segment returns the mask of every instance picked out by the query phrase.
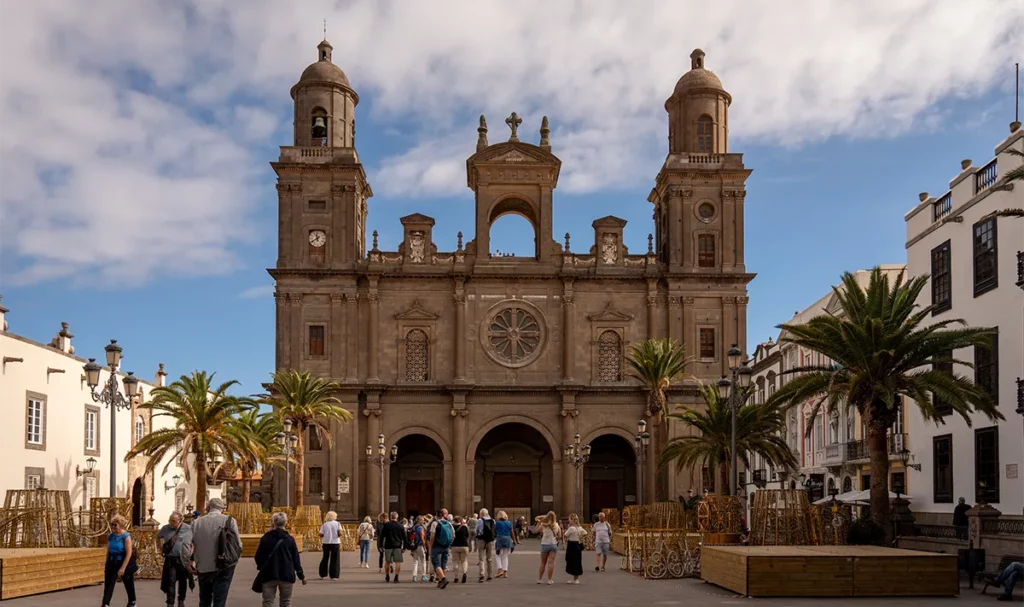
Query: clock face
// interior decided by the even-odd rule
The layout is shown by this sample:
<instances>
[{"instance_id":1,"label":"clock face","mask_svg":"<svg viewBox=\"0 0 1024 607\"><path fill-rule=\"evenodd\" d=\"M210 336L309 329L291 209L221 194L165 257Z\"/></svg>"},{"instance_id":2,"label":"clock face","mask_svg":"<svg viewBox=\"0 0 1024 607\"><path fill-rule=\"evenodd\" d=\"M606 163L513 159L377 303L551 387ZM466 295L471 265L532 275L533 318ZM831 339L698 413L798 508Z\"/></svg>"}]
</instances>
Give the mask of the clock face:
<instances>
[{"instance_id":1,"label":"clock face","mask_svg":"<svg viewBox=\"0 0 1024 607\"><path fill-rule=\"evenodd\" d=\"M309 242L312 246L317 247L323 247L326 242L326 235L323 231L319 230L314 230L309 233Z\"/></svg>"}]
</instances>

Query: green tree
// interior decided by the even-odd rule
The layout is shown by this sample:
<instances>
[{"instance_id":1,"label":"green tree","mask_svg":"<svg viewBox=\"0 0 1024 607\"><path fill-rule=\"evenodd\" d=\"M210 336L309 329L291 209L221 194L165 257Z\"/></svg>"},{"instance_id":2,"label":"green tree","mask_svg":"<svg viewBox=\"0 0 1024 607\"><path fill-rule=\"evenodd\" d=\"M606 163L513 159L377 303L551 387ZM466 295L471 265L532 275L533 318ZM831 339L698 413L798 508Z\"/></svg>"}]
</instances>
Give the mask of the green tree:
<instances>
[{"instance_id":1,"label":"green tree","mask_svg":"<svg viewBox=\"0 0 1024 607\"><path fill-rule=\"evenodd\" d=\"M658 423L666 406L666 391L672 382L690 378L684 373L687 366L693 359L686 356L684 347L671 339L652 339L642 341L632 346L626 360L630 368L630 376L638 380L648 390L647 401L648 414Z\"/></svg>"},{"instance_id":2,"label":"green tree","mask_svg":"<svg viewBox=\"0 0 1024 607\"><path fill-rule=\"evenodd\" d=\"M871 469L870 497L872 518L885 531L886 543L891 542L893 532L888 494L889 467L887 433L896 420L902 402L914 401L925 419L944 424L943 411L937 411L934 403L937 399L971 425L971 413L981 412L994 421L1003 418L989 394L964 376L932 368L934 364L953 363L972 368L970 363L953 358L954 350L976 346L991 347L990 329L966 327L962 320L952 319L926 325L932 311L930 307L921 308L916 303L929 278L925 276L904 281L902 273L891 283L889 277L876 267L872 270L867 287L863 288L853 273L843 273L841 286L833 288L842 312L817 316L804 324L784 324L779 326L786 334L782 340L820 353L835 362L831 365L799 367L786 371L794 376L769 399L769 403L787 409L809 402L814 403L813 416L824 406L830 414L845 406L857 409L866 427Z\"/></svg>"},{"instance_id":3,"label":"green tree","mask_svg":"<svg viewBox=\"0 0 1024 607\"><path fill-rule=\"evenodd\" d=\"M142 438L125 457L125 462L138 455L149 457L146 472L150 474L166 457L171 456L164 468L165 473L173 460L183 469L186 482L191 480L193 466L196 480L196 507L200 512L205 511L208 476L217 474L222 463L211 471L209 467L220 455L225 462L244 449L229 429L234 416L254 404L251 399L228 395L227 391L239 382L232 380L215 386L213 382L215 374L195 370L191 375L183 375L169 386L153 388L150 392L150 401L139 406L154 411L154 417L169 417L174 422L172 427L154 430Z\"/></svg>"},{"instance_id":4,"label":"green tree","mask_svg":"<svg viewBox=\"0 0 1024 607\"><path fill-rule=\"evenodd\" d=\"M322 378L313 376L308 372L300 372L293 370L282 370L272 373L273 381L269 394L263 395L260 401L273 407L279 420L290 419L293 424L298 440L295 452L293 456L296 468L294 481L295 507L301 507L304 503L305 468L304 463L304 451L307 432L311 431L317 436L321 443L329 446L334 442L329 427L331 419L346 423L352 419L352 414L340 406L342 401L334 395L340 390L340 384Z\"/></svg>"},{"instance_id":5,"label":"green tree","mask_svg":"<svg viewBox=\"0 0 1024 607\"><path fill-rule=\"evenodd\" d=\"M240 452L235 455L234 462L242 477L242 502L249 502L253 477L257 470L262 469L265 475L271 465L280 463L283 457L282 450L276 439L277 434L282 431L282 424L276 415L261 412L256 408L244 411L232 418L228 430L240 446Z\"/></svg>"},{"instance_id":6,"label":"green tree","mask_svg":"<svg viewBox=\"0 0 1024 607\"><path fill-rule=\"evenodd\" d=\"M698 435L679 436L668 441L659 457L659 466L674 462L676 470L692 469L707 464L713 473L718 469L723 487L729 487L731 459L732 413L728 399L722 397L716 385L700 385L700 392L707 406L697 408L682 406L666 416L671 420L675 420L699 431ZM755 403L749 398L737 409L737 444L738 460L750 470L750 455L760 455L769 466L792 468L798 466L795 458L784 437L785 417L778 407Z\"/></svg>"},{"instance_id":7,"label":"green tree","mask_svg":"<svg viewBox=\"0 0 1024 607\"><path fill-rule=\"evenodd\" d=\"M1024 164L1013 169L1004 174L1004 180L1007 182L1024 181ZM1020 157L1024 157L1024 152L1012 148L1005 150L1008 153Z\"/></svg>"}]
</instances>

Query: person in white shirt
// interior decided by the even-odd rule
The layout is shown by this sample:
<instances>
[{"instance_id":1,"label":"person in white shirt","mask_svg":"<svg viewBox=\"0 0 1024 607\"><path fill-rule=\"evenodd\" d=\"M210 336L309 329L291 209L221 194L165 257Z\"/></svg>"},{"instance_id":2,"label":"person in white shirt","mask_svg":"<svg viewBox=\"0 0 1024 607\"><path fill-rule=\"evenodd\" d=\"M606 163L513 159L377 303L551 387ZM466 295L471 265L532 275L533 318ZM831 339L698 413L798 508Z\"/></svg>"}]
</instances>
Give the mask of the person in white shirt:
<instances>
[{"instance_id":1,"label":"person in white shirt","mask_svg":"<svg viewBox=\"0 0 1024 607\"><path fill-rule=\"evenodd\" d=\"M341 525L337 521L337 514L333 511L328 511L325 516L325 520L320 529L319 534L322 539L322 549L323 555L319 567L319 576L321 580L328 576L333 582L340 578L340 539Z\"/></svg>"},{"instance_id":2,"label":"person in white shirt","mask_svg":"<svg viewBox=\"0 0 1024 607\"><path fill-rule=\"evenodd\" d=\"M370 544L375 538L375 532L371 516L366 516L363 521L359 526L357 530L357 534L359 542L360 568L369 568L369 550Z\"/></svg>"},{"instance_id":3,"label":"person in white shirt","mask_svg":"<svg viewBox=\"0 0 1024 607\"><path fill-rule=\"evenodd\" d=\"M571 577L568 581L569 584L579 584L579 579L583 573L582 554L583 556L583 540L587 533L585 529L580 525L577 514L571 514L569 518L569 525L564 533L566 549L565 561L566 565L566 571Z\"/></svg>"},{"instance_id":4,"label":"person in white shirt","mask_svg":"<svg viewBox=\"0 0 1024 607\"><path fill-rule=\"evenodd\" d=\"M595 537L595 552L596 558L595 571L605 571L608 555L611 548L611 526L606 520L605 512L601 512L598 516L598 522L594 523L593 530Z\"/></svg>"},{"instance_id":5,"label":"person in white shirt","mask_svg":"<svg viewBox=\"0 0 1024 607\"><path fill-rule=\"evenodd\" d=\"M541 585L546 571L548 585L553 584L553 573L557 555L558 546L561 530L557 522L557 515L551 510L547 515L536 517L536 524L534 532L541 535L540 556L541 560L537 583Z\"/></svg>"}]
</instances>

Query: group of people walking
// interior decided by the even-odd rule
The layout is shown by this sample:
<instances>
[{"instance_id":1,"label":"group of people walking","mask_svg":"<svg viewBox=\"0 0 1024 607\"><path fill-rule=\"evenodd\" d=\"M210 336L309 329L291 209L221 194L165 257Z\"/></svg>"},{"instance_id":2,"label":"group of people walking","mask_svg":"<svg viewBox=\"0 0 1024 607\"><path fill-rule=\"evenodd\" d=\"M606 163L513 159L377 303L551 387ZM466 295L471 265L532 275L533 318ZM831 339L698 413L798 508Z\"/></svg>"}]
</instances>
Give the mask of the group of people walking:
<instances>
[{"instance_id":1,"label":"group of people walking","mask_svg":"<svg viewBox=\"0 0 1024 607\"><path fill-rule=\"evenodd\" d=\"M399 583L406 554L411 561L411 582L433 583L442 590L451 583L468 583L470 554L477 554L478 584L509 577L510 555L528 534L540 536L540 565L537 584L552 584L559 549L564 545L567 582L578 585L583 574L583 546L588 532L573 513L564 531L554 511L538 517L531 527L522 517L514 524L502 510L493 519L486 508L469 517L453 516L445 508L436 514L400 520L397 512L379 516L376 523L367 516L357 529L359 544L359 567L370 569L370 544L375 542L378 549L378 568L386 583ZM224 607L241 552L237 523L224 513L225 503L216 498L209 500L207 513L186 524L180 512L174 512L158 533L164 558L160 587L168 607L184 607L187 592L199 584L199 607ZM260 540L254 557L258 572L251 588L262 595L263 607L271 607L277 598L281 607L290 607L295 582L307 583L295 540L287 531L287 514L278 511L271 516L271 528ZM117 581L123 582L130 607L136 606L134 576L138 569L136 550L123 518L117 515L110 520L102 606L109 607ZM320 531L323 553L319 568L320 579L340 579L340 541L342 530L335 512L328 512ZM604 571L611 542L611 528L601 513L593 528L597 557L594 571Z\"/></svg>"}]
</instances>

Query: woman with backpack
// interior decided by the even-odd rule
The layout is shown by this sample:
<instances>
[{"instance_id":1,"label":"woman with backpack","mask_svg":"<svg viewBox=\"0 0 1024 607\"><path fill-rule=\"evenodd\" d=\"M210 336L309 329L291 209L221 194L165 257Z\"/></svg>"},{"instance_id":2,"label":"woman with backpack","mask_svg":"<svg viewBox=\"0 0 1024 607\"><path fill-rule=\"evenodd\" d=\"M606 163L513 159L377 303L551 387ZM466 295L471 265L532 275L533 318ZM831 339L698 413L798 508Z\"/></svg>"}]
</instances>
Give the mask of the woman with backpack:
<instances>
[{"instance_id":1,"label":"woman with backpack","mask_svg":"<svg viewBox=\"0 0 1024 607\"><path fill-rule=\"evenodd\" d=\"M369 548L370 544L375 538L375 529L370 516L366 516L364 520L359 526L357 530L357 534L359 542L360 568L369 568Z\"/></svg>"},{"instance_id":2,"label":"woman with backpack","mask_svg":"<svg viewBox=\"0 0 1024 607\"><path fill-rule=\"evenodd\" d=\"M426 582L429 578L427 561L425 555L425 537L424 516L417 516L413 525L408 532L409 536L407 546L413 560L412 581L415 582L421 581Z\"/></svg>"},{"instance_id":3,"label":"woman with backpack","mask_svg":"<svg viewBox=\"0 0 1024 607\"><path fill-rule=\"evenodd\" d=\"M513 532L513 525L508 519L508 514L504 511L499 511L497 515L497 521L495 525L495 536L496 567L497 569L496 578L507 578L510 555L514 546L518 541Z\"/></svg>"},{"instance_id":4,"label":"woman with backpack","mask_svg":"<svg viewBox=\"0 0 1024 607\"><path fill-rule=\"evenodd\" d=\"M436 575L438 589L446 588L449 582L444 574L448 564L450 548L454 540L454 531L452 525L447 519L448 513L446 509L442 509L440 514L433 523L428 539L431 564Z\"/></svg>"}]
</instances>

